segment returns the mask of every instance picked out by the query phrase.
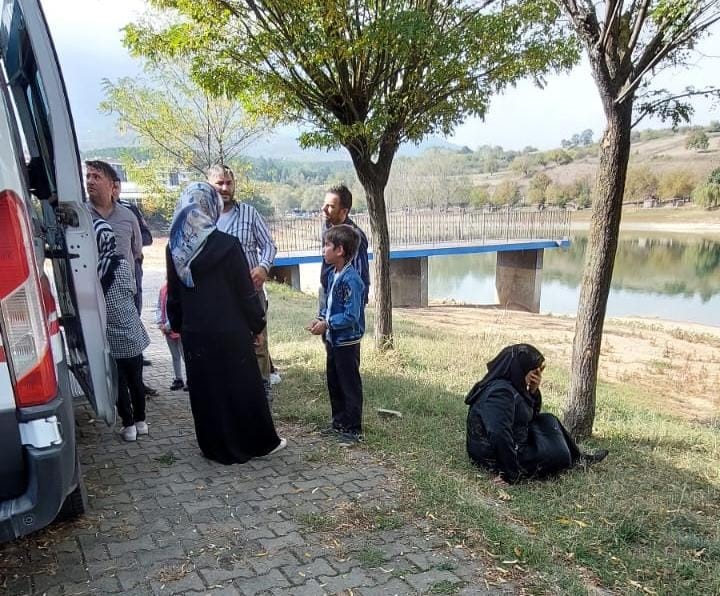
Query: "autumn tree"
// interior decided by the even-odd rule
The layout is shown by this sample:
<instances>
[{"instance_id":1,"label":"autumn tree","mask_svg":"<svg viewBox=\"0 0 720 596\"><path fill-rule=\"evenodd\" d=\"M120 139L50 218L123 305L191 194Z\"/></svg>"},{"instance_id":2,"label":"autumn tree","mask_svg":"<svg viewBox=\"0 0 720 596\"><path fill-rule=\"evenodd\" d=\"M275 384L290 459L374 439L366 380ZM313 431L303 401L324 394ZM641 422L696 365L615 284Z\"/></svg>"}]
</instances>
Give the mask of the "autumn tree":
<instances>
[{"instance_id":1,"label":"autumn tree","mask_svg":"<svg viewBox=\"0 0 720 596\"><path fill-rule=\"evenodd\" d=\"M528 186L527 197L528 201L533 204L544 205L546 201L546 193L547 189L553 182L549 176L543 172L539 172L533 176Z\"/></svg>"},{"instance_id":2,"label":"autumn tree","mask_svg":"<svg viewBox=\"0 0 720 596\"><path fill-rule=\"evenodd\" d=\"M647 166L638 166L629 170L627 174L624 193L624 199L632 201L641 202L648 198L657 197L659 183L658 178Z\"/></svg>"},{"instance_id":3,"label":"autumn tree","mask_svg":"<svg viewBox=\"0 0 720 596\"><path fill-rule=\"evenodd\" d=\"M695 95L717 95L717 89L687 89L676 92L651 87L653 75L664 68L684 63L700 37L720 18L720 0L608 0L601 2L586 0L556 0L557 5L565 12L585 49L606 118L606 127L600 143L600 156L584 272L581 287L572 357L569 394L564 409L564 421L575 438L583 438L591 435L595 412L596 384L604 320L617 245L628 162L632 127L649 114L677 123L689 119L693 108L687 101Z\"/></svg>"},{"instance_id":4,"label":"autumn tree","mask_svg":"<svg viewBox=\"0 0 720 596\"><path fill-rule=\"evenodd\" d=\"M484 116L491 95L525 76L540 78L546 71L571 65L576 59L575 45L563 37L557 8L551 0L487 0L479 2L396 0L263 0L149 0L152 7L173 11L174 19L139 23L126 27L126 43L135 53L151 58L161 56L186 56L193 60L193 74L206 88L231 95L250 89L262 96L280 119L305 125L300 137L301 145L328 148L344 147L349 154L366 195L371 222L374 254L376 311L375 324L376 346L392 347L389 241L384 193L396 152L403 142L418 142L430 133L450 134L466 116Z\"/></svg>"},{"instance_id":5,"label":"autumn tree","mask_svg":"<svg viewBox=\"0 0 720 596\"><path fill-rule=\"evenodd\" d=\"M122 131L128 130L135 133L143 145L169 159L174 165L203 175L212 164L230 163L238 158L246 147L267 129L267 120L250 115L244 106L247 96L229 98L223 95L211 94L190 78L190 63L179 61L157 60L148 64L145 78L125 77L113 82L107 79L103 81L105 100L99 105L102 112L117 115L118 128Z\"/></svg>"}]
</instances>

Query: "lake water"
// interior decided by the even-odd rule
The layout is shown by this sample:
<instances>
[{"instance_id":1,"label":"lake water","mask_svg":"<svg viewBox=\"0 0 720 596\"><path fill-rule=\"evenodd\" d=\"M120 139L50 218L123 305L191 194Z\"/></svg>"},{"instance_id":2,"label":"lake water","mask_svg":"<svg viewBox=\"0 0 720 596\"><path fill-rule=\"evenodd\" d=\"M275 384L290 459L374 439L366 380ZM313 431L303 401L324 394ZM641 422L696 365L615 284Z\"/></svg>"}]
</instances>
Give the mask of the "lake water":
<instances>
[{"instance_id":1,"label":"lake water","mask_svg":"<svg viewBox=\"0 0 720 596\"><path fill-rule=\"evenodd\" d=\"M720 326L720 240L690 235L681 236L634 233L623 233L620 239L607 310L608 316L639 316ZM457 301L476 304L495 304L495 270L496 254L488 254L433 257L429 259L429 300L453 299ZM559 314L576 314L587 237L582 235L573 236L571 248L545 250L541 301L541 312Z\"/></svg>"}]
</instances>

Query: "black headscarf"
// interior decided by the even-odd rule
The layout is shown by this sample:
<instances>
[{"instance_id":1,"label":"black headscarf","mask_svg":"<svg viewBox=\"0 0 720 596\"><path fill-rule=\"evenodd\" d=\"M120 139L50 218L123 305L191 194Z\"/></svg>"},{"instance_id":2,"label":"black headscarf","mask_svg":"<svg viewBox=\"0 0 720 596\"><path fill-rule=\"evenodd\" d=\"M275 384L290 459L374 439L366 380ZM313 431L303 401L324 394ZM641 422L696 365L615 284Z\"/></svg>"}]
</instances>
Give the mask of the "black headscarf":
<instances>
[{"instance_id":1,"label":"black headscarf","mask_svg":"<svg viewBox=\"0 0 720 596\"><path fill-rule=\"evenodd\" d=\"M484 377L474 385L466 397L465 403L471 405L476 401L484 389L492 382L498 380L509 381L518 393L533 401L537 398L529 394L525 380L526 375L531 371L541 366L545 360L543 354L533 346L529 344L515 344L504 348L494 359L487 363L488 371Z\"/></svg>"}]
</instances>

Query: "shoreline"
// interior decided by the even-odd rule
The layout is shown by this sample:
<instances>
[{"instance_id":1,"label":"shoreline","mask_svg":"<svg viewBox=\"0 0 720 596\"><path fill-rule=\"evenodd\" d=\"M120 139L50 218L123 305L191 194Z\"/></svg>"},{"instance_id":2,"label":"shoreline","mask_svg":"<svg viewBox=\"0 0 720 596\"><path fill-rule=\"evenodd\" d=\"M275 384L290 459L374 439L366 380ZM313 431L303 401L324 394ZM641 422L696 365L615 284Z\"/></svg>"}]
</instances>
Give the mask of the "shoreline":
<instances>
[{"instance_id":1,"label":"shoreline","mask_svg":"<svg viewBox=\"0 0 720 596\"><path fill-rule=\"evenodd\" d=\"M631 221L627 222L621 222L620 229L620 233L627 232L661 232L677 234L685 234L700 235L707 234L720 236L720 223L664 222L638 222ZM571 221L570 231L588 231L590 226L590 221L588 219L580 221Z\"/></svg>"}]
</instances>

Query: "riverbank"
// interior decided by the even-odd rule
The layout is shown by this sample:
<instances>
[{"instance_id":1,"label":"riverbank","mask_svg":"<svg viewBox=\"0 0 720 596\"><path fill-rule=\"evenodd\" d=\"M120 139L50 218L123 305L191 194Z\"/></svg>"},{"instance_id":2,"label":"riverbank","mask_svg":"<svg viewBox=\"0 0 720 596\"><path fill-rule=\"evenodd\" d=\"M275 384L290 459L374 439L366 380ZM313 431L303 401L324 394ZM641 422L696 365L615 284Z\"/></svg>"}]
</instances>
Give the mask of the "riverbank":
<instances>
[{"instance_id":1,"label":"riverbank","mask_svg":"<svg viewBox=\"0 0 720 596\"><path fill-rule=\"evenodd\" d=\"M700 209L691 205L677 208L661 208L645 209L633 206L624 208L621 223L621 232L660 232L676 234L691 234L713 236L720 236L720 210L709 210ZM588 229L592 210L587 209L572 213L571 226L572 231L584 231Z\"/></svg>"}]
</instances>

